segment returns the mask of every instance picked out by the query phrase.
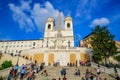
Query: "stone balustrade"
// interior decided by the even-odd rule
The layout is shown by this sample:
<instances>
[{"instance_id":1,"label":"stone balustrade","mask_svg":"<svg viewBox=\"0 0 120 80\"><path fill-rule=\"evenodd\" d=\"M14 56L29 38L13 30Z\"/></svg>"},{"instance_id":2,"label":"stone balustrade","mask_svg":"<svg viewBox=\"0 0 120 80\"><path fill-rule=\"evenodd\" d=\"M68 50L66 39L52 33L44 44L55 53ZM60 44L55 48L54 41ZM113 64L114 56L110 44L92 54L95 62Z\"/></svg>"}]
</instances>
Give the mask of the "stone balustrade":
<instances>
[{"instance_id":1,"label":"stone balustrade","mask_svg":"<svg viewBox=\"0 0 120 80\"><path fill-rule=\"evenodd\" d=\"M114 68L108 68L104 66L100 65L100 71L105 73L113 75L111 74L115 74ZM98 64L96 63L91 62L91 66L95 68L99 67L98 66ZM120 69L118 68L116 68L119 76L120 76Z\"/></svg>"}]
</instances>

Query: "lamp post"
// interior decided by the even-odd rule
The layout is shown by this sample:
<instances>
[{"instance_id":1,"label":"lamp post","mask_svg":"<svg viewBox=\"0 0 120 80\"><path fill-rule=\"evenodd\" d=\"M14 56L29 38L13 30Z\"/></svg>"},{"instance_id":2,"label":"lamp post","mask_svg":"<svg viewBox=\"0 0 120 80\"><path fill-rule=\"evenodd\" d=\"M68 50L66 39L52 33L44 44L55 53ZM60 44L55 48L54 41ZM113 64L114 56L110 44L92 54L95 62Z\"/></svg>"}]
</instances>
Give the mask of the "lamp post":
<instances>
[{"instance_id":1,"label":"lamp post","mask_svg":"<svg viewBox=\"0 0 120 80\"><path fill-rule=\"evenodd\" d=\"M21 53L21 51L20 49L18 56L17 63L17 65L19 61L19 57Z\"/></svg>"}]
</instances>

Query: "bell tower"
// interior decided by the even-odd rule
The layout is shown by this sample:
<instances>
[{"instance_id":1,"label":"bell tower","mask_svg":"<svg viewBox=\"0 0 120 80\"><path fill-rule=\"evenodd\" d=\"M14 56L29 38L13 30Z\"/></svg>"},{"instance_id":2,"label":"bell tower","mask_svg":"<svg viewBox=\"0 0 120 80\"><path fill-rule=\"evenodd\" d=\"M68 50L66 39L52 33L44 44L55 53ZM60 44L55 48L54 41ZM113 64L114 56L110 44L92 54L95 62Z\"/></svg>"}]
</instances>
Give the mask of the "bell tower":
<instances>
[{"instance_id":1,"label":"bell tower","mask_svg":"<svg viewBox=\"0 0 120 80\"><path fill-rule=\"evenodd\" d=\"M51 17L47 19L46 24L45 31L49 31L54 30L55 22L54 18Z\"/></svg>"},{"instance_id":2,"label":"bell tower","mask_svg":"<svg viewBox=\"0 0 120 80\"><path fill-rule=\"evenodd\" d=\"M73 29L73 22L71 17L69 16L67 16L64 20L65 30L68 29Z\"/></svg>"}]
</instances>

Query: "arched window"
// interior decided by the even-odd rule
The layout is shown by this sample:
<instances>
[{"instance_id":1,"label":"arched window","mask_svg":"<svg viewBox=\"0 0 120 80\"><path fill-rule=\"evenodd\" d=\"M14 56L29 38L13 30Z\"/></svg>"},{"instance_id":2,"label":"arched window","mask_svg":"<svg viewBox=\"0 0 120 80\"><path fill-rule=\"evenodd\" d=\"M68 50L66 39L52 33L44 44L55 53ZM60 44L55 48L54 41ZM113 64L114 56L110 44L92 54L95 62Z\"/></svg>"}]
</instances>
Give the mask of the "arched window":
<instances>
[{"instance_id":1,"label":"arched window","mask_svg":"<svg viewBox=\"0 0 120 80\"><path fill-rule=\"evenodd\" d=\"M48 30L50 30L51 29L51 25L49 24L48 26Z\"/></svg>"},{"instance_id":2,"label":"arched window","mask_svg":"<svg viewBox=\"0 0 120 80\"><path fill-rule=\"evenodd\" d=\"M70 28L70 23L67 23L67 28Z\"/></svg>"}]
</instances>

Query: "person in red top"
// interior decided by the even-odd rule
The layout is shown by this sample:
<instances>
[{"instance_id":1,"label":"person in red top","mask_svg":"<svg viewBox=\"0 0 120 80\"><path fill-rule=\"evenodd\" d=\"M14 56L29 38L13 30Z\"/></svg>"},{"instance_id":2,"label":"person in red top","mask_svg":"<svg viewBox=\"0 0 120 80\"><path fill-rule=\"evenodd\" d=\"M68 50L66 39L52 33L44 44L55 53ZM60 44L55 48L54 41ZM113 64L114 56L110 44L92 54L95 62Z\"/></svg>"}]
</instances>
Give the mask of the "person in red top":
<instances>
[{"instance_id":1,"label":"person in red top","mask_svg":"<svg viewBox=\"0 0 120 80\"><path fill-rule=\"evenodd\" d=\"M14 68L12 68L11 73L12 73L12 77L14 77L15 73L14 72Z\"/></svg>"},{"instance_id":2,"label":"person in red top","mask_svg":"<svg viewBox=\"0 0 120 80\"><path fill-rule=\"evenodd\" d=\"M31 80L32 73L28 73L27 78L27 80Z\"/></svg>"}]
</instances>

